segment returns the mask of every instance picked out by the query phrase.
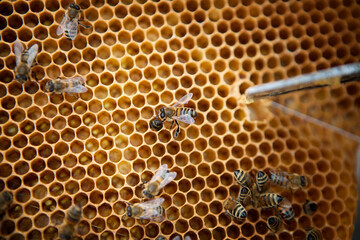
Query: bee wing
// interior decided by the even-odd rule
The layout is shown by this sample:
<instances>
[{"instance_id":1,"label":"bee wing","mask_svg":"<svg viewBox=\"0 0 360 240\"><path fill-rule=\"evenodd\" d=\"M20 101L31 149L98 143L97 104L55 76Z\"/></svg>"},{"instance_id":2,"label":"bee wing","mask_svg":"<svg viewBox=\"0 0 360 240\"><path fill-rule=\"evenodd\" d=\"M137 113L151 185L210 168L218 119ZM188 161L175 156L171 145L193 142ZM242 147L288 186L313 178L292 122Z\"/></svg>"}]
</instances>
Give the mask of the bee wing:
<instances>
[{"instance_id":1,"label":"bee wing","mask_svg":"<svg viewBox=\"0 0 360 240\"><path fill-rule=\"evenodd\" d=\"M72 77L74 78L64 79L60 80L68 83L70 82L74 82L71 85L75 85L74 87L69 87L64 89L63 92L70 93L83 93L87 91L87 88L83 85L85 85L85 82L83 78L81 77ZM76 84L78 85L73 84L77 82L79 82L82 84Z\"/></svg>"},{"instance_id":2,"label":"bee wing","mask_svg":"<svg viewBox=\"0 0 360 240\"><path fill-rule=\"evenodd\" d=\"M151 220L157 222L161 222L165 219L163 215L159 215L159 216L148 218Z\"/></svg>"},{"instance_id":3,"label":"bee wing","mask_svg":"<svg viewBox=\"0 0 360 240\"><path fill-rule=\"evenodd\" d=\"M65 13L62 20L59 25L56 32L57 35L61 35L64 31L65 25L67 18L67 14Z\"/></svg>"},{"instance_id":4,"label":"bee wing","mask_svg":"<svg viewBox=\"0 0 360 240\"><path fill-rule=\"evenodd\" d=\"M284 197L280 203L279 205L282 207L287 208L291 208L292 207L292 203L286 198Z\"/></svg>"},{"instance_id":5,"label":"bee wing","mask_svg":"<svg viewBox=\"0 0 360 240\"><path fill-rule=\"evenodd\" d=\"M159 168L151 179L150 182L152 182L156 180L158 178L165 175L168 169L168 165L167 164L163 164L163 165L159 167Z\"/></svg>"},{"instance_id":6,"label":"bee wing","mask_svg":"<svg viewBox=\"0 0 360 240\"><path fill-rule=\"evenodd\" d=\"M68 21L65 27L65 31L66 29L68 33L70 39L73 40L75 39L77 35L78 25L78 19L76 18L71 21Z\"/></svg>"},{"instance_id":7,"label":"bee wing","mask_svg":"<svg viewBox=\"0 0 360 240\"><path fill-rule=\"evenodd\" d=\"M29 55L27 62L30 67L32 65L35 58L38 52L38 46L39 45L36 44L32 45L28 51Z\"/></svg>"},{"instance_id":8,"label":"bee wing","mask_svg":"<svg viewBox=\"0 0 360 240\"><path fill-rule=\"evenodd\" d=\"M276 179L278 179L284 182L285 183L286 183L290 180L288 180L289 173L286 172L278 169L274 170L270 170L271 175L270 178L274 183L275 178Z\"/></svg>"},{"instance_id":9,"label":"bee wing","mask_svg":"<svg viewBox=\"0 0 360 240\"><path fill-rule=\"evenodd\" d=\"M153 209L159 206L164 202L164 198L158 198L147 202L141 203L138 205L144 209L144 211L143 215L139 218L143 219L147 219L155 221L160 222L164 220L164 216L160 213Z\"/></svg>"},{"instance_id":10,"label":"bee wing","mask_svg":"<svg viewBox=\"0 0 360 240\"><path fill-rule=\"evenodd\" d=\"M190 93L184 96L174 104L171 106L176 107L177 107L187 104L190 99L192 98L193 94L194 93Z\"/></svg>"},{"instance_id":11,"label":"bee wing","mask_svg":"<svg viewBox=\"0 0 360 240\"><path fill-rule=\"evenodd\" d=\"M164 202L164 198L158 198L145 202L139 203L138 205L143 208L145 209L145 211L153 208L156 207L160 206Z\"/></svg>"},{"instance_id":12,"label":"bee wing","mask_svg":"<svg viewBox=\"0 0 360 240\"><path fill-rule=\"evenodd\" d=\"M171 173L166 173L164 180L160 183L159 188L160 189L162 189L164 187L176 178L177 174L176 172L169 172Z\"/></svg>"},{"instance_id":13,"label":"bee wing","mask_svg":"<svg viewBox=\"0 0 360 240\"><path fill-rule=\"evenodd\" d=\"M16 41L14 45L14 51L16 59L15 58L16 62L16 66L17 65L20 63L21 59L21 55L24 49L23 45L18 41Z\"/></svg>"},{"instance_id":14,"label":"bee wing","mask_svg":"<svg viewBox=\"0 0 360 240\"><path fill-rule=\"evenodd\" d=\"M195 123L195 120L191 116L187 114L188 115L174 116L172 118L181 122L188 123L186 124L191 124Z\"/></svg>"}]
</instances>

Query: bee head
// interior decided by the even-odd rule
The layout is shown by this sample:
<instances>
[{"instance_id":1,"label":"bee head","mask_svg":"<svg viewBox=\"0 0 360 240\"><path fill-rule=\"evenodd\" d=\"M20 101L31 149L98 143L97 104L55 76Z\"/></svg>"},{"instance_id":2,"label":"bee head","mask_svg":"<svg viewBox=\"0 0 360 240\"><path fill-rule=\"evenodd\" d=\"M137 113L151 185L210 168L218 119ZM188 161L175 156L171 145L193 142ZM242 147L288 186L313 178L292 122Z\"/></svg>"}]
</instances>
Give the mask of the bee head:
<instances>
[{"instance_id":1,"label":"bee head","mask_svg":"<svg viewBox=\"0 0 360 240\"><path fill-rule=\"evenodd\" d=\"M54 90L54 85L52 80L50 80L50 81L46 83L45 87L45 91L46 90L49 92L53 92Z\"/></svg>"},{"instance_id":2,"label":"bee head","mask_svg":"<svg viewBox=\"0 0 360 240\"><path fill-rule=\"evenodd\" d=\"M76 4L72 3L70 4L70 8L72 8L76 10L80 10L80 6Z\"/></svg>"},{"instance_id":3,"label":"bee head","mask_svg":"<svg viewBox=\"0 0 360 240\"><path fill-rule=\"evenodd\" d=\"M131 217L132 215L132 211L130 206L128 206L127 209L127 213L128 217Z\"/></svg>"},{"instance_id":4,"label":"bee head","mask_svg":"<svg viewBox=\"0 0 360 240\"><path fill-rule=\"evenodd\" d=\"M25 74L16 74L16 79L17 79L21 82L25 82L27 79L27 75Z\"/></svg>"},{"instance_id":5,"label":"bee head","mask_svg":"<svg viewBox=\"0 0 360 240\"><path fill-rule=\"evenodd\" d=\"M149 198L149 199L153 197L154 196L147 191L148 190L143 190L143 193L144 197Z\"/></svg>"},{"instance_id":6,"label":"bee head","mask_svg":"<svg viewBox=\"0 0 360 240\"><path fill-rule=\"evenodd\" d=\"M241 192L243 194L247 194L249 192L249 188L245 187L242 187Z\"/></svg>"},{"instance_id":7,"label":"bee head","mask_svg":"<svg viewBox=\"0 0 360 240\"><path fill-rule=\"evenodd\" d=\"M301 186L304 187L307 185L307 180L305 176L301 176L300 178L301 182Z\"/></svg>"},{"instance_id":8,"label":"bee head","mask_svg":"<svg viewBox=\"0 0 360 240\"><path fill-rule=\"evenodd\" d=\"M158 131L162 129L163 125L163 121L162 121L157 117L153 119L150 123L150 128L156 131Z\"/></svg>"},{"instance_id":9,"label":"bee head","mask_svg":"<svg viewBox=\"0 0 360 240\"><path fill-rule=\"evenodd\" d=\"M161 120L165 120L166 116L165 112L165 108L164 107L160 109L159 114L160 115L158 115Z\"/></svg>"},{"instance_id":10,"label":"bee head","mask_svg":"<svg viewBox=\"0 0 360 240\"><path fill-rule=\"evenodd\" d=\"M275 218L272 216L268 218L268 221L269 225L274 225L275 223Z\"/></svg>"}]
</instances>

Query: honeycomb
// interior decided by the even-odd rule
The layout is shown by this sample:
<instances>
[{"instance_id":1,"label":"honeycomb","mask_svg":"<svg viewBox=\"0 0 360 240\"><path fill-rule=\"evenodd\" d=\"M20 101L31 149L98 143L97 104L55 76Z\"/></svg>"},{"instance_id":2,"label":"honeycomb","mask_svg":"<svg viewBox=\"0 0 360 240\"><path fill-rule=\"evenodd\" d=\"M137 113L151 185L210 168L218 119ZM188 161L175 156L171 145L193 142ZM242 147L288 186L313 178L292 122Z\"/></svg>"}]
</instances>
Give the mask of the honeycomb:
<instances>
[{"instance_id":1,"label":"honeycomb","mask_svg":"<svg viewBox=\"0 0 360 240\"><path fill-rule=\"evenodd\" d=\"M267 240L304 239L307 227L315 227L321 231L325 239L351 239L357 199L357 183L355 173L355 151L357 142L275 109L270 121L252 119L246 105L239 104L239 99L248 87L335 66L360 61L360 2L353 0L303 0L217 0L161 1L133 0L78 0L85 23L91 25L90 30L80 27L78 35L72 42L56 34L56 30L71 0L58 1L54 0L9 1L3 0L0 4L0 128L0 190L12 191L14 200L0 226L0 234L7 239L51 239L55 238L69 208L74 204L83 205L83 217L79 223L75 239L153 239L162 234L171 240L174 236L188 236L192 239L236 239ZM240 168L246 171L279 168L311 177L311 185L292 194L284 193L293 205L296 217L280 234L272 234L265 226L270 211L251 209L244 223L238 224L224 213L223 204L228 197L237 197L240 186L233 182L233 171ZM278 98L279 102L351 132L359 136L360 83L352 83L342 86L299 93ZM141 201L140 182L149 180L161 164L168 164L171 171L177 172L177 178L164 188L160 196L165 199L166 218L162 223L140 221L125 217L125 200L134 203ZM191 91L193 98L188 105L199 113L194 125L181 124L181 132L175 141L167 125L159 133L149 129L149 123L156 113L155 108L169 105ZM28 81L23 86L14 80L15 57L12 46L17 39L28 47L39 44L38 65L32 68L41 82ZM57 77L68 78L78 75L85 77L88 90L77 98L69 95L51 95L43 91L46 82ZM307 199L318 203L318 211L311 217L302 213L302 205Z\"/></svg>"}]
</instances>

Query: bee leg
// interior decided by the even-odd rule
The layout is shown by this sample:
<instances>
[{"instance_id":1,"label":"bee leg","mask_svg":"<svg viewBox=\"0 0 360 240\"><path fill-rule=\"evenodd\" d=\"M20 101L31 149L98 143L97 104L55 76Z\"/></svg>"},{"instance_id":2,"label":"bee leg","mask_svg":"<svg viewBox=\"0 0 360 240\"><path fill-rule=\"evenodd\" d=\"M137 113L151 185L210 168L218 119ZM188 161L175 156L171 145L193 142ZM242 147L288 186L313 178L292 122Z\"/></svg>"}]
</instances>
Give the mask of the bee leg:
<instances>
[{"instance_id":1,"label":"bee leg","mask_svg":"<svg viewBox=\"0 0 360 240\"><path fill-rule=\"evenodd\" d=\"M177 125L177 127L174 134L174 138L177 138L179 134L180 130L180 128L179 124L177 120L174 120Z\"/></svg>"},{"instance_id":2,"label":"bee leg","mask_svg":"<svg viewBox=\"0 0 360 240\"><path fill-rule=\"evenodd\" d=\"M80 23L80 21L85 21L83 20L78 20L78 24L83 27L87 29L91 28L91 26L83 25L85 24Z\"/></svg>"},{"instance_id":3,"label":"bee leg","mask_svg":"<svg viewBox=\"0 0 360 240\"><path fill-rule=\"evenodd\" d=\"M173 125L175 122L175 120L173 120L171 124L170 129L172 129Z\"/></svg>"},{"instance_id":4,"label":"bee leg","mask_svg":"<svg viewBox=\"0 0 360 240\"><path fill-rule=\"evenodd\" d=\"M35 72L33 70L32 72L33 76L38 83L39 81L39 79L37 77Z\"/></svg>"}]
</instances>

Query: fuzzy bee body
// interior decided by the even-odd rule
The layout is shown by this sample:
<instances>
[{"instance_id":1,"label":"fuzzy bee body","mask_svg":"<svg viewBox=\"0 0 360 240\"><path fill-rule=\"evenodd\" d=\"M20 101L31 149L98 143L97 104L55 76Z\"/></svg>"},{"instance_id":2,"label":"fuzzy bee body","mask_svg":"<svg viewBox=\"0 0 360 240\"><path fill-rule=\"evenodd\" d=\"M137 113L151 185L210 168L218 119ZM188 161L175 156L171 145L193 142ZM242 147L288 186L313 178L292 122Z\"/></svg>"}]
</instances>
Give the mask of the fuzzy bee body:
<instances>
[{"instance_id":1,"label":"fuzzy bee body","mask_svg":"<svg viewBox=\"0 0 360 240\"><path fill-rule=\"evenodd\" d=\"M85 80L81 77L72 77L74 78L65 79L61 79L51 80L45 84L45 91L50 92L53 94L58 93L56 94L66 93L70 94L79 93L83 93L87 91L87 89L85 86Z\"/></svg>"},{"instance_id":2,"label":"fuzzy bee body","mask_svg":"<svg viewBox=\"0 0 360 240\"><path fill-rule=\"evenodd\" d=\"M22 84L26 82L30 77L30 70L34 63L34 61L38 52L38 45L36 44L32 45L29 49L24 50L23 46L22 45L19 41L15 41L14 48L16 65L14 70L16 79Z\"/></svg>"},{"instance_id":3,"label":"fuzzy bee body","mask_svg":"<svg viewBox=\"0 0 360 240\"><path fill-rule=\"evenodd\" d=\"M249 173L246 172L242 170L235 170L234 173L234 177L237 183L241 185L242 186L249 187L247 188L251 189L253 185L253 181Z\"/></svg>"},{"instance_id":4,"label":"fuzzy bee body","mask_svg":"<svg viewBox=\"0 0 360 240\"><path fill-rule=\"evenodd\" d=\"M61 22L56 31L57 35L62 35L60 34L65 33L65 37L70 41L75 39L77 35L79 22L81 21L80 19L81 11L80 6L72 3L67 10ZM90 28L90 26L85 26L81 24L80 25L86 28Z\"/></svg>"},{"instance_id":5,"label":"fuzzy bee body","mask_svg":"<svg viewBox=\"0 0 360 240\"><path fill-rule=\"evenodd\" d=\"M312 228L311 230L307 232L306 239L307 240L321 240L323 239L321 231L317 229Z\"/></svg>"},{"instance_id":6,"label":"fuzzy bee body","mask_svg":"<svg viewBox=\"0 0 360 240\"><path fill-rule=\"evenodd\" d=\"M159 194L160 190L176 178L177 173L175 172L170 172L166 163L159 168L150 181L143 186L144 189L142 193L144 197L149 199Z\"/></svg>"},{"instance_id":7,"label":"fuzzy bee body","mask_svg":"<svg viewBox=\"0 0 360 240\"><path fill-rule=\"evenodd\" d=\"M164 202L164 198L158 198L146 202L138 203L133 205L129 203L129 205L127 208L127 215L128 217L132 217L138 219L145 219L152 220L158 222L160 222L164 220L164 216L163 216L165 211L163 207L160 205Z\"/></svg>"},{"instance_id":8,"label":"fuzzy bee body","mask_svg":"<svg viewBox=\"0 0 360 240\"><path fill-rule=\"evenodd\" d=\"M287 198L283 198L281 202L278 206L277 209L284 220L289 220L287 221L294 219L295 215L295 213L291 203Z\"/></svg>"},{"instance_id":9,"label":"fuzzy bee body","mask_svg":"<svg viewBox=\"0 0 360 240\"><path fill-rule=\"evenodd\" d=\"M225 213L229 215L234 218L238 219L243 220L247 217L247 213L246 210L240 202L235 200L229 199L228 200L224 206L225 210Z\"/></svg>"},{"instance_id":10,"label":"fuzzy bee body","mask_svg":"<svg viewBox=\"0 0 360 240\"><path fill-rule=\"evenodd\" d=\"M249 203L250 199L251 201L252 194L251 190L247 187L243 186L240 190L239 192L238 199L241 204L245 206Z\"/></svg>"},{"instance_id":11,"label":"fuzzy bee body","mask_svg":"<svg viewBox=\"0 0 360 240\"><path fill-rule=\"evenodd\" d=\"M267 226L269 229L270 230L275 233L279 232L282 228L283 224L281 219L279 217L275 216L270 216L267 220Z\"/></svg>"},{"instance_id":12,"label":"fuzzy bee body","mask_svg":"<svg viewBox=\"0 0 360 240\"><path fill-rule=\"evenodd\" d=\"M74 205L76 206L71 207L67 213L66 217L65 222L61 227L59 233L60 239L65 240L71 240L75 232L75 228L77 224L80 220L82 215L82 210L80 206L78 205Z\"/></svg>"},{"instance_id":13,"label":"fuzzy bee body","mask_svg":"<svg viewBox=\"0 0 360 240\"><path fill-rule=\"evenodd\" d=\"M194 109L191 108L181 107L185 104L192 98L193 94L189 93L181 98L180 100L170 107L163 107L159 110L158 115L154 119L150 121L150 128L156 131L160 131L162 129L164 121L172 121L171 125L170 130L175 123L177 126L174 133L174 138L177 138L180 131L180 128L179 121L182 122L189 124L193 124L195 122L194 118L196 118L198 114L197 113Z\"/></svg>"},{"instance_id":14,"label":"fuzzy bee body","mask_svg":"<svg viewBox=\"0 0 360 240\"><path fill-rule=\"evenodd\" d=\"M255 203L257 207L265 209L274 207L280 204L280 203L283 199L283 197L281 195L273 193L267 193L263 194L260 194L258 198L256 203Z\"/></svg>"},{"instance_id":15,"label":"fuzzy bee body","mask_svg":"<svg viewBox=\"0 0 360 240\"><path fill-rule=\"evenodd\" d=\"M269 189L270 183L268 175L264 172L263 171L259 171L256 175L256 186L259 193L265 192Z\"/></svg>"},{"instance_id":16,"label":"fuzzy bee body","mask_svg":"<svg viewBox=\"0 0 360 240\"><path fill-rule=\"evenodd\" d=\"M306 187L309 183L309 179L305 176L302 176L294 173L292 174L279 170L274 170L276 171L271 171L271 181L277 185L278 185L284 188L292 190L301 189L302 187Z\"/></svg>"},{"instance_id":17,"label":"fuzzy bee body","mask_svg":"<svg viewBox=\"0 0 360 240\"><path fill-rule=\"evenodd\" d=\"M309 215L313 215L316 212L317 208L317 204L315 202L311 202L307 200L303 205L303 209L305 214Z\"/></svg>"}]
</instances>

